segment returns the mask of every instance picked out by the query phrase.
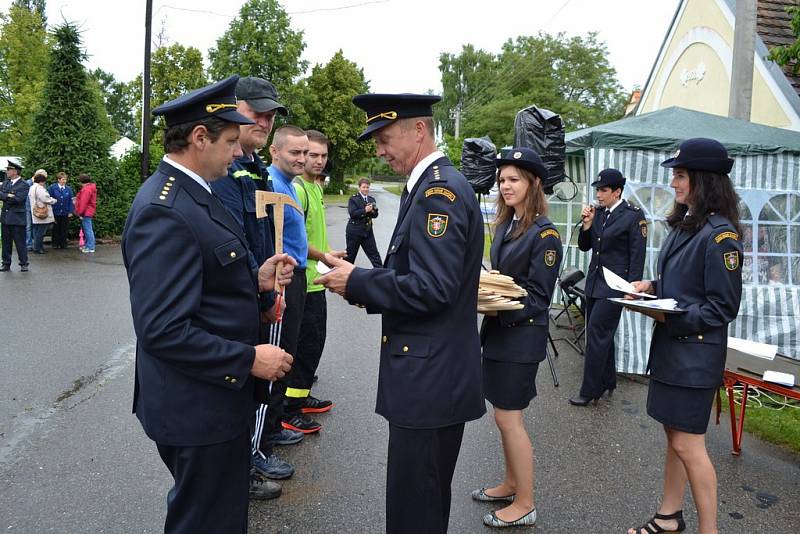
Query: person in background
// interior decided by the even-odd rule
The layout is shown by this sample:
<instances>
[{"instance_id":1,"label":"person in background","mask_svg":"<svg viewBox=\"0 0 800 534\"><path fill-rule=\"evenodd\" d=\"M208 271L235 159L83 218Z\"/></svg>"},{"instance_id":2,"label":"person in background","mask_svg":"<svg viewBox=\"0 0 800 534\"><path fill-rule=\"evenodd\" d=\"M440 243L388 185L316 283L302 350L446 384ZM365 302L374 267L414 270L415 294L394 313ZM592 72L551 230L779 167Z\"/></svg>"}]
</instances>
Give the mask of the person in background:
<instances>
[{"instance_id":1,"label":"person in background","mask_svg":"<svg viewBox=\"0 0 800 534\"><path fill-rule=\"evenodd\" d=\"M43 239L50 225L54 222L53 206L58 201L51 197L44 185L48 176L44 169L38 169L33 178L33 185L29 190L29 201L33 215L32 223L33 247L33 252L37 254L45 254L43 243ZM43 213L46 217L40 217L38 213Z\"/></svg>"},{"instance_id":2,"label":"person in background","mask_svg":"<svg viewBox=\"0 0 800 534\"><path fill-rule=\"evenodd\" d=\"M722 144L713 139L695 138L683 142L674 156L660 165L672 169L671 187L675 190L675 203L666 223L672 228L660 251L655 280L632 282L635 291L675 299L682 313L666 314L658 310L645 313L655 320L648 364L650 375L647 403L647 414L663 425L667 443L664 466L663 494L658 512L645 525L628 530L628 534L643 534L686 530L682 510L688 481L697 510L699 525L692 531L701 534L717 534L717 483L716 474L705 444L705 436L714 399L722 382L727 352L728 326L737 316L742 292L742 275L741 264L743 253L738 197L729 177L733 162Z\"/></svg>"},{"instance_id":3,"label":"person in background","mask_svg":"<svg viewBox=\"0 0 800 534\"><path fill-rule=\"evenodd\" d=\"M579 235L578 244L579 250L592 252L585 285L586 303L586 344L583 379L579 393L568 401L574 406L585 406L601 397L606 390L610 396L616 387L616 354L614 337L620 321L622 307L608 300L609 297L624 297L622 293L611 289L605 281L604 269L608 269L627 281L639 280L643 275L647 236L647 225L644 214L639 208L621 198L626 179L618 169L609 168L601 171L591 186L595 188L598 207L585 206L582 211L582 225Z\"/></svg>"},{"instance_id":4,"label":"person in background","mask_svg":"<svg viewBox=\"0 0 800 534\"><path fill-rule=\"evenodd\" d=\"M355 194L349 199L348 208L350 219L346 227L346 237L347 261L354 264L359 248L363 248L373 267L382 267L382 261L376 245L373 229L373 220L378 217L378 210L375 198L369 195L370 181L362 177L358 182L359 192Z\"/></svg>"},{"instance_id":5,"label":"person in background","mask_svg":"<svg viewBox=\"0 0 800 534\"><path fill-rule=\"evenodd\" d=\"M73 216L75 209L73 200L74 196L72 189L67 183L67 174L62 171L56 174L57 183L52 184L48 189L49 195L57 200L53 208L54 223L52 235L52 248L57 249L66 249L68 246L68 236L69 218Z\"/></svg>"},{"instance_id":6,"label":"person in background","mask_svg":"<svg viewBox=\"0 0 800 534\"><path fill-rule=\"evenodd\" d=\"M28 252L33 250L32 218L32 211L29 198L27 196L25 200L26 218L26 244ZM23 180L28 184L29 188L33 186L33 182L32 178Z\"/></svg>"},{"instance_id":7,"label":"person in background","mask_svg":"<svg viewBox=\"0 0 800 534\"><path fill-rule=\"evenodd\" d=\"M85 240L85 245L80 251L84 253L95 253L95 237L93 229L93 221L96 211L97 190L95 184L91 182L91 178L85 174L81 174L78 178L82 186L75 199L75 213L81 218L81 226Z\"/></svg>"},{"instance_id":8,"label":"person in background","mask_svg":"<svg viewBox=\"0 0 800 534\"><path fill-rule=\"evenodd\" d=\"M19 176L23 166L8 160L6 171L6 179L0 188L0 200L3 204L0 214L0 230L2 237L2 263L0 267L0 272L9 271L12 258L12 246L16 248L20 267L22 272L28 272L28 250L26 246L26 204L28 200L29 184Z\"/></svg>"},{"instance_id":9,"label":"person in background","mask_svg":"<svg viewBox=\"0 0 800 534\"><path fill-rule=\"evenodd\" d=\"M523 309L487 313L482 325L483 387L485 397L494 407L496 423L500 431L506 468L504 480L497 486L472 491L473 500L488 502L500 501L509 503L506 507L485 515L482 521L489 527L504 527L535 524L536 518L534 499L534 458L532 444L523 422L523 412L536 395L535 380L539 363L545 359L548 336L549 309L562 257L562 242L554 224L547 218L548 206L541 182L547 177L547 170L538 154L529 148L512 148L506 157L497 159L499 189L495 235L490 252L492 268L512 277L517 284L526 289L527 294L521 301Z\"/></svg>"}]
</instances>

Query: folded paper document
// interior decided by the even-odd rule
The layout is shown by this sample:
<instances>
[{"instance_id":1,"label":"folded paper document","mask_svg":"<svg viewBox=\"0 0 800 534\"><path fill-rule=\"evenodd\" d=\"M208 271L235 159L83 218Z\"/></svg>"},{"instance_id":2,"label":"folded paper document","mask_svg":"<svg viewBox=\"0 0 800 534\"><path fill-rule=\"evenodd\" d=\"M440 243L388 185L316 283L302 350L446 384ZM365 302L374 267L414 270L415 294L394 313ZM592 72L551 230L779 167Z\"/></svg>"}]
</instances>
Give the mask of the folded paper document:
<instances>
[{"instance_id":1,"label":"folded paper document","mask_svg":"<svg viewBox=\"0 0 800 534\"><path fill-rule=\"evenodd\" d=\"M649 294L636 292L633 285L605 267L603 267L603 273L606 284L612 289L636 296L655 299L657 296Z\"/></svg>"},{"instance_id":2,"label":"folded paper document","mask_svg":"<svg viewBox=\"0 0 800 534\"><path fill-rule=\"evenodd\" d=\"M795 383L795 376L791 374L776 371L766 370L763 375L763 381L770 382L789 387L794 387Z\"/></svg>"},{"instance_id":3,"label":"folded paper document","mask_svg":"<svg viewBox=\"0 0 800 534\"><path fill-rule=\"evenodd\" d=\"M659 299L647 301L639 300L630 300L622 298L609 298L608 300L635 310L651 310L660 311L664 313L682 313L687 311L679 308L677 302L673 299Z\"/></svg>"}]
</instances>

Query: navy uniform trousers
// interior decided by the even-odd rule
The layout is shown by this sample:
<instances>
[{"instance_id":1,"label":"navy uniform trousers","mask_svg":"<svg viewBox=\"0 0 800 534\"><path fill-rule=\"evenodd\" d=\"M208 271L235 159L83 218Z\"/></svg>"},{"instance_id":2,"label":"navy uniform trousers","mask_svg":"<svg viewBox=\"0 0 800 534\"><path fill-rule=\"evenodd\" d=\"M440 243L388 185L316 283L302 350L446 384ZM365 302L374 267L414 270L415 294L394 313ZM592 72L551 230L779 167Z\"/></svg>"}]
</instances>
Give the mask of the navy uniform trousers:
<instances>
[{"instance_id":1,"label":"navy uniform trousers","mask_svg":"<svg viewBox=\"0 0 800 534\"><path fill-rule=\"evenodd\" d=\"M600 397L604 391L616 389L615 337L622 311L622 307L609 301L605 298L587 298L585 319L586 323L586 347L584 363L584 377L580 392L581 396L592 398Z\"/></svg>"}]
</instances>

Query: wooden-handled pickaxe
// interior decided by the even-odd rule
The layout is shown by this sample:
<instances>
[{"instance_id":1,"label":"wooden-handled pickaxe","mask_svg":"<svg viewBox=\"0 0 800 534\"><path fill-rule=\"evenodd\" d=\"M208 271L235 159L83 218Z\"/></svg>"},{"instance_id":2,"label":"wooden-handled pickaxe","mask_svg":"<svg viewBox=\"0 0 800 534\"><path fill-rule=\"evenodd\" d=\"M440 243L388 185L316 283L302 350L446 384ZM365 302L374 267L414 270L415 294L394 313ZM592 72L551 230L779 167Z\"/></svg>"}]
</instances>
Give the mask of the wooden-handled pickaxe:
<instances>
[{"instance_id":1,"label":"wooden-handled pickaxe","mask_svg":"<svg viewBox=\"0 0 800 534\"><path fill-rule=\"evenodd\" d=\"M301 214L303 213L300 207L289 195L267 191L257 190L255 194L256 214L257 218L262 218L267 216L266 205L274 205L275 247L275 254L283 254L283 248L284 206L290 206L297 210ZM282 321L281 302L283 295L283 291L278 282L278 274L283 268L282 262L276 266L275 281L275 291L279 294L275 304L276 308L276 322L271 325L269 343L278 346L280 341Z\"/></svg>"}]
</instances>

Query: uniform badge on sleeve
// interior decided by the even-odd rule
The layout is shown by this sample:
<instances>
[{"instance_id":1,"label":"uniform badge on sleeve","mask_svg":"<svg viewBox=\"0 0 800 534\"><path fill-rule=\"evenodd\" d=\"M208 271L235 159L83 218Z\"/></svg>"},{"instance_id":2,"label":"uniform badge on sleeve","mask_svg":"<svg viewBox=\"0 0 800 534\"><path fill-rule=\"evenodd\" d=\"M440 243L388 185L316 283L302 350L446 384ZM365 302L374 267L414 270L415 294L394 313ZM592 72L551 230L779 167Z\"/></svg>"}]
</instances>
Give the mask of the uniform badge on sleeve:
<instances>
[{"instance_id":1,"label":"uniform badge on sleeve","mask_svg":"<svg viewBox=\"0 0 800 534\"><path fill-rule=\"evenodd\" d=\"M733 271L739 268L740 260L738 251L731 251L723 254L725 266L729 271Z\"/></svg>"},{"instance_id":2,"label":"uniform badge on sleeve","mask_svg":"<svg viewBox=\"0 0 800 534\"><path fill-rule=\"evenodd\" d=\"M544 256L544 262L546 266L551 267L555 265L557 255L555 250L550 249L545 251Z\"/></svg>"},{"instance_id":3,"label":"uniform badge on sleeve","mask_svg":"<svg viewBox=\"0 0 800 534\"><path fill-rule=\"evenodd\" d=\"M429 213L428 216L427 227L427 231L430 236L434 238L442 237L446 232L448 221L448 215Z\"/></svg>"},{"instance_id":4,"label":"uniform badge on sleeve","mask_svg":"<svg viewBox=\"0 0 800 534\"><path fill-rule=\"evenodd\" d=\"M647 224L646 220L641 220L639 223L642 236L646 238L648 234L647 225Z\"/></svg>"}]
</instances>

